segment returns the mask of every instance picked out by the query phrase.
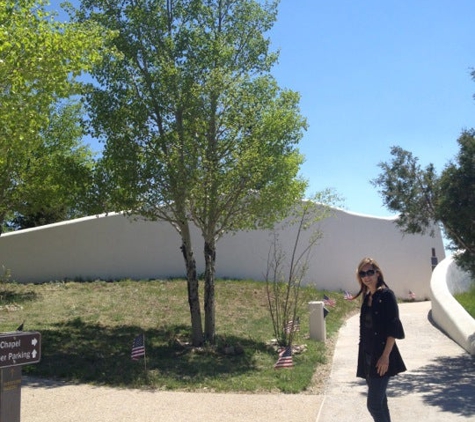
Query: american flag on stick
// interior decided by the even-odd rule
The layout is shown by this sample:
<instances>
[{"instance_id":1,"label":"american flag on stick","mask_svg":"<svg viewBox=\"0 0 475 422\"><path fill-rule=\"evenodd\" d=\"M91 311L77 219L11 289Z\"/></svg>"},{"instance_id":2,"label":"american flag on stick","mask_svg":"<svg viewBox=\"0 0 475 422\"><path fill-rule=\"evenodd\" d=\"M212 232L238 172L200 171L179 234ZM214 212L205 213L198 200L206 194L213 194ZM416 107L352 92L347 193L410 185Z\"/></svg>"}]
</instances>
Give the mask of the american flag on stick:
<instances>
[{"instance_id":1,"label":"american flag on stick","mask_svg":"<svg viewBox=\"0 0 475 422\"><path fill-rule=\"evenodd\" d=\"M347 291L345 291L344 296L344 300L352 300L353 298L352 294Z\"/></svg>"},{"instance_id":2,"label":"american flag on stick","mask_svg":"<svg viewBox=\"0 0 475 422\"><path fill-rule=\"evenodd\" d=\"M324 295L324 299L323 301L325 305L333 307L336 305L336 301L335 299L331 299L326 295Z\"/></svg>"},{"instance_id":3,"label":"american flag on stick","mask_svg":"<svg viewBox=\"0 0 475 422\"><path fill-rule=\"evenodd\" d=\"M279 353L279 357L275 365L274 366L275 369L284 368L288 368L293 367L292 350L292 346L288 346L288 347L282 349Z\"/></svg>"},{"instance_id":4,"label":"american flag on stick","mask_svg":"<svg viewBox=\"0 0 475 422\"><path fill-rule=\"evenodd\" d=\"M409 289L409 293L408 296L409 300L415 300L416 298L416 297L415 293L410 290Z\"/></svg>"},{"instance_id":5,"label":"american flag on stick","mask_svg":"<svg viewBox=\"0 0 475 422\"><path fill-rule=\"evenodd\" d=\"M137 360L142 357L145 357L145 343L144 334L140 334L134 339L132 347L131 357L133 360Z\"/></svg>"}]
</instances>

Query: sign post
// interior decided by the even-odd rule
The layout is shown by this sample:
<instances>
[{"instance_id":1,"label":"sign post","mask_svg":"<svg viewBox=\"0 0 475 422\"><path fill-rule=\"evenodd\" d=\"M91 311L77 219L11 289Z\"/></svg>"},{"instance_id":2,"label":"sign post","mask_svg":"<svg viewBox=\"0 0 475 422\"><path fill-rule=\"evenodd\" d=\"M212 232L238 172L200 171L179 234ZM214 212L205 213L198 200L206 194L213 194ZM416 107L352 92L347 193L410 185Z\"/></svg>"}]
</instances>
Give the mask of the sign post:
<instances>
[{"instance_id":1,"label":"sign post","mask_svg":"<svg viewBox=\"0 0 475 422\"><path fill-rule=\"evenodd\" d=\"M39 362L41 358L41 336L39 332L24 332L18 331L16 332L0 334L0 422L20 422L21 396L21 366Z\"/></svg>"},{"instance_id":2,"label":"sign post","mask_svg":"<svg viewBox=\"0 0 475 422\"><path fill-rule=\"evenodd\" d=\"M3 422L9 421L16 422L20 422L21 394L21 374L22 376L21 366L15 366L17 367L3 368L0 371L0 421Z\"/></svg>"}]
</instances>

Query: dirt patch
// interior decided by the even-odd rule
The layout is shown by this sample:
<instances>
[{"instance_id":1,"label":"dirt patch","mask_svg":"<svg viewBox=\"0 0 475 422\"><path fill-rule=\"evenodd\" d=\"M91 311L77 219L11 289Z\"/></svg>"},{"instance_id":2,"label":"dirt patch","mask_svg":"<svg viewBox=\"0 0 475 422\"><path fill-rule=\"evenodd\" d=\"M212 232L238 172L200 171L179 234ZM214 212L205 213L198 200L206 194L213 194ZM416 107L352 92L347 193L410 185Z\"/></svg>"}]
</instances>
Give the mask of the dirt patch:
<instances>
[{"instance_id":1,"label":"dirt patch","mask_svg":"<svg viewBox=\"0 0 475 422\"><path fill-rule=\"evenodd\" d=\"M326 386L328 382L332 369L333 357L337 339L337 336L326 340L326 344L325 363L318 366L313 376L312 381L312 386L303 394L313 394L317 395L324 394Z\"/></svg>"}]
</instances>

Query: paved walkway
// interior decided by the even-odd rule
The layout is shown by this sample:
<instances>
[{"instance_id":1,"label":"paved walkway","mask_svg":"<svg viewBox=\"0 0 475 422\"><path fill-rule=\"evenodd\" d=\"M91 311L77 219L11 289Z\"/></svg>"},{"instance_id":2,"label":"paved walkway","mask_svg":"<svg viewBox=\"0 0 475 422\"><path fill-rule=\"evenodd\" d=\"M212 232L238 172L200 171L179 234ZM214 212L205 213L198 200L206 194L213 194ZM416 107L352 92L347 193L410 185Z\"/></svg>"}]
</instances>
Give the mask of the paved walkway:
<instances>
[{"instance_id":1,"label":"paved walkway","mask_svg":"<svg viewBox=\"0 0 475 422\"><path fill-rule=\"evenodd\" d=\"M405 303L400 305L400 316L405 329L406 339L398 341L398 347L409 370L391 379L388 389L389 404L392 422L434 422L475 421L475 359L431 324L430 319L430 302ZM324 403L317 422L368 422L372 420L366 409L366 386L364 380L359 380L354 377L358 337L359 316L354 316L347 321L340 331L334 355L332 371L325 393Z\"/></svg>"},{"instance_id":2,"label":"paved walkway","mask_svg":"<svg viewBox=\"0 0 475 422\"><path fill-rule=\"evenodd\" d=\"M365 384L355 378L356 350L358 339L358 317L354 316L341 328L336 346L332 370L323 395L296 395L272 394L264 395L163 392L151 392L38 381L25 377L22 389L22 422L177 422L232 422L245 421L268 422L284 421L289 422L372 422L365 407ZM400 309L407 339L397 342L409 371L391 380L389 390L389 402L393 422L428 422L475 421L475 360L456 344L431 325L429 320L430 302L401 304Z\"/></svg>"}]
</instances>

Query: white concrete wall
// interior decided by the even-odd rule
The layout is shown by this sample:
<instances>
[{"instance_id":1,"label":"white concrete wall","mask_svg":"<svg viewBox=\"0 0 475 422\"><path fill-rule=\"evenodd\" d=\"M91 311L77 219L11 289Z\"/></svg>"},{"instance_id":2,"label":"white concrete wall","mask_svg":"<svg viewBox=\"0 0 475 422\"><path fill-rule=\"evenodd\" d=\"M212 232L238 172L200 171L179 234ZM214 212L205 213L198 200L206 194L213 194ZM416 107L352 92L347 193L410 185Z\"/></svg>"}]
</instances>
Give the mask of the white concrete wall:
<instances>
[{"instance_id":1,"label":"white concrete wall","mask_svg":"<svg viewBox=\"0 0 475 422\"><path fill-rule=\"evenodd\" d=\"M119 213L88 217L52 225L0 235L0 264L11 270L12 278L19 282L37 282L68 279L118 279L127 277L137 279L183 277L185 272L179 236L169 223L161 222L132 221ZM417 235L403 235L395 225L393 218L380 218L335 210L335 215L319 223L323 236L314 250L304 284L314 283L319 289L358 291L355 275L356 267L362 257L370 256L378 261L384 272L386 281L399 297L406 298L411 289L419 300L430 298L431 252L433 247L440 261L445 257L442 239L439 231L435 238ZM271 237L268 231L253 231L227 235L218 242L217 259L217 277L264 279ZM196 229L193 233L194 248L199 272L203 271L202 240ZM290 228L282 233L283 248L289 254L294 241L295 229ZM302 248L309 237L309 231L301 242Z\"/></svg>"},{"instance_id":2,"label":"white concrete wall","mask_svg":"<svg viewBox=\"0 0 475 422\"><path fill-rule=\"evenodd\" d=\"M432 317L435 323L450 337L470 354L475 355L475 321L452 295L465 291L469 288L471 281L470 275L460 269L455 263L452 257L448 257L439 264L434 271L431 280L431 291Z\"/></svg>"}]
</instances>

